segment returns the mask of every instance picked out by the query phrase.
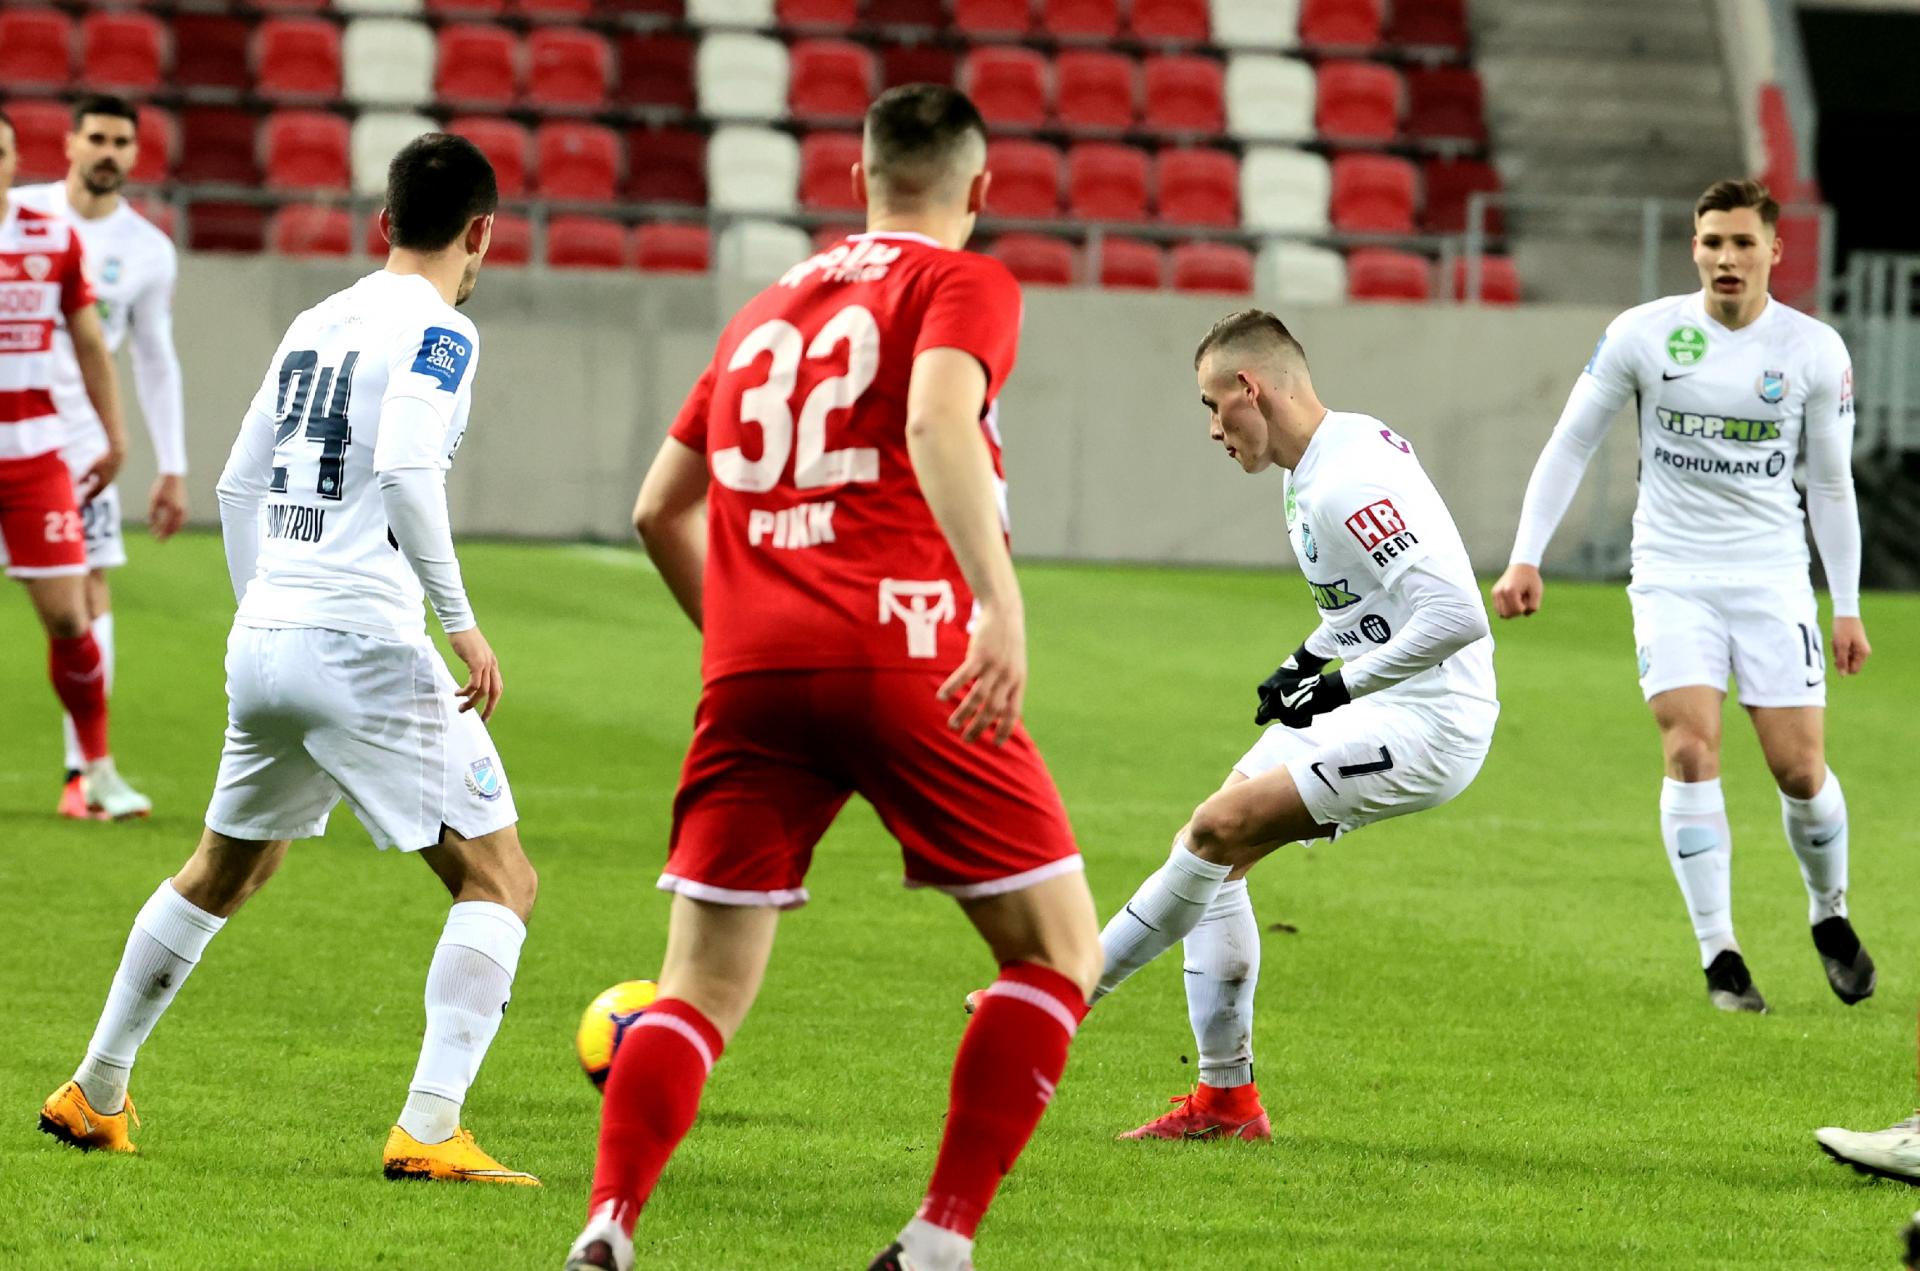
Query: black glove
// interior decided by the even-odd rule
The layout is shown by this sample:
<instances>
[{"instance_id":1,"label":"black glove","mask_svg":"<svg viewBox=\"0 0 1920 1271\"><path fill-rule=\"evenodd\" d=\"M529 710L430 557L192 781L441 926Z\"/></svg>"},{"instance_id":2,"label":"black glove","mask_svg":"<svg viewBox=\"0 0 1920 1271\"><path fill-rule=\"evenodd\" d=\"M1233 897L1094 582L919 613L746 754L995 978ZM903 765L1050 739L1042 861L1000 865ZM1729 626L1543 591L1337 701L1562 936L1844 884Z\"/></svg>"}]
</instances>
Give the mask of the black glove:
<instances>
[{"instance_id":1,"label":"black glove","mask_svg":"<svg viewBox=\"0 0 1920 1271\"><path fill-rule=\"evenodd\" d=\"M1329 712L1349 703L1352 699L1339 670L1308 676L1279 691L1262 710L1280 723L1293 728L1307 727L1315 716Z\"/></svg>"},{"instance_id":2,"label":"black glove","mask_svg":"<svg viewBox=\"0 0 1920 1271\"><path fill-rule=\"evenodd\" d=\"M1256 725L1264 725L1278 718L1283 694L1297 686L1301 681L1318 673L1330 659L1313 653L1304 645L1288 656L1278 669L1257 688L1258 706L1255 718Z\"/></svg>"}]
</instances>

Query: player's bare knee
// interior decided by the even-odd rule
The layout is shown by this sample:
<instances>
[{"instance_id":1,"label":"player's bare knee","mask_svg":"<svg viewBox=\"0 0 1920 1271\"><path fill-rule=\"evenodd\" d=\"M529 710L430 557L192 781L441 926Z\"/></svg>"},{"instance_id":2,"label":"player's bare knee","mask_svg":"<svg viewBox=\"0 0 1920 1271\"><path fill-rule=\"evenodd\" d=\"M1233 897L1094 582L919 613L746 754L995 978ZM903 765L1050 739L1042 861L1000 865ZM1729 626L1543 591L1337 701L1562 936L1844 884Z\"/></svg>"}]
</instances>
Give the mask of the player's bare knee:
<instances>
[{"instance_id":1,"label":"player's bare knee","mask_svg":"<svg viewBox=\"0 0 1920 1271\"><path fill-rule=\"evenodd\" d=\"M1771 772L1780 791L1791 798L1804 800L1813 798L1824 784L1826 767L1823 756L1814 755L1797 755L1769 761Z\"/></svg>"},{"instance_id":2,"label":"player's bare knee","mask_svg":"<svg viewBox=\"0 0 1920 1271\"><path fill-rule=\"evenodd\" d=\"M74 639L86 634L90 627L88 615L83 607L51 609L44 613L44 626L53 639Z\"/></svg>"},{"instance_id":3,"label":"player's bare knee","mask_svg":"<svg viewBox=\"0 0 1920 1271\"><path fill-rule=\"evenodd\" d=\"M1219 798L1210 798L1195 810L1184 835L1188 849L1201 858L1215 864L1234 866L1247 863L1243 858L1250 846L1250 822L1245 814Z\"/></svg>"},{"instance_id":4,"label":"player's bare knee","mask_svg":"<svg viewBox=\"0 0 1920 1271\"><path fill-rule=\"evenodd\" d=\"M1669 775L1678 781L1693 782L1711 780L1719 774L1719 759L1717 739L1691 730L1672 730L1665 737L1666 758Z\"/></svg>"}]
</instances>

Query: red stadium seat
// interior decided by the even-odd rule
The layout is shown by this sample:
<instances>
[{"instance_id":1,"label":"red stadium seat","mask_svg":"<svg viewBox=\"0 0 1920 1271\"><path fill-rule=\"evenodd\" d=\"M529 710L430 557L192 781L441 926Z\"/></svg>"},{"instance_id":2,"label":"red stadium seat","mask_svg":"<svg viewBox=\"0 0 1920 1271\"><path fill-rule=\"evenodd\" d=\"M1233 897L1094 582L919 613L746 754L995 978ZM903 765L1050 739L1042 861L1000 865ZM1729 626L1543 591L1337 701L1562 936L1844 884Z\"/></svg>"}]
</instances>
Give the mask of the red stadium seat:
<instances>
[{"instance_id":1,"label":"red stadium seat","mask_svg":"<svg viewBox=\"0 0 1920 1271\"><path fill-rule=\"evenodd\" d=\"M849 30L858 23L858 0L776 0L776 19L780 27L788 29L809 29L838 32Z\"/></svg>"},{"instance_id":2,"label":"red stadium seat","mask_svg":"<svg viewBox=\"0 0 1920 1271\"><path fill-rule=\"evenodd\" d=\"M1143 77L1145 89L1144 127L1155 131L1218 134L1224 129L1224 72L1220 63L1204 56L1177 54L1149 56L1144 60Z\"/></svg>"},{"instance_id":3,"label":"red stadium seat","mask_svg":"<svg viewBox=\"0 0 1920 1271\"><path fill-rule=\"evenodd\" d=\"M546 264L561 268L591 268L612 269L624 267L629 257L627 232L619 222L601 217L578 215L558 215L548 221L546 236Z\"/></svg>"},{"instance_id":4,"label":"red stadium seat","mask_svg":"<svg viewBox=\"0 0 1920 1271\"><path fill-rule=\"evenodd\" d=\"M1163 251L1156 244L1126 238L1106 237L1101 246L1098 271L1099 285L1108 288L1157 290L1164 285L1165 263Z\"/></svg>"},{"instance_id":5,"label":"red stadium seat","mask_svg":"<svg viewBox=\"0 0 1920 1271\"><path fill-rule=\"evenodd\" d=\"M1312 48L1338 48L1369 52L1380 43L1383 17L1381 0L1303 0L1299 21L1299 33L1302 44Z\"/></svg>"},{"instance_id":6,"label":"red stadium seat","mask_svg":"<svg viewBox=\"0 0 1920 1271\"><path fill-rule=\"evenodd\" d=\"M988 143L987 166L992 176L987 196L987 211L991 216L1024 219L1053 219L1059 216L1062 158L1057 148L1045 143L1015 138L1000 138Z\"/></svg>"},{"instance_id":7,"label":"red stadium seat","mask_svg":"<svg viewBox=\"0 0 1920 1271\"><path fill-rule=\"evenodd\" d=\"M536 21L579 21L591 17L595 7L593 0L513 0L510 9L514 14Z\"/></svg>"},{"instance_id":8,"label":"red stadium seat","mask_svg":"<svg viewBox=\"0 0 1920 1271\"><path fill-rule=\"evenodd\" d=\"M1239 226L1238 194L1240 165L1233 154L1215 149L1164 149L1156 158L1154 184L1160 221L1178 224L1230 227Z\"/></svg>"},{"instance_id":9,"label":"red stadium seat","mask_svg":"<svg viewBox=\"0 0 1920 1271\"><path fill-rule=\"evenodd\" d=\"M1520 280L1514 263L1509 257L1481 256L1480 260L1479 303L1502 305L1512 305L1520 302ZM1452 284L1453 299L1461 301L1468 300L1468 259L1458 257L1454 262Z\"/></svg>"},{"instance_id":10,"label":"red stadium seat","mask_svg":"<svg viewBox=\"0 0 1920 1271\"><path fill-rule=\"evenodd\" d=\"M964 88L991 127L1038 128L1045 123L1047 115L1047 88L1046 61L1041 54L1029 48L1013 47L981 47L968 54L964 74Z\"/></svg>"},{"instance_id":11,"label":"red stadium seat","mask_svg":"<svg viewBox=\"0 0 1920 1271\"><path fill-rule=\"evenodd\" d=\"M532 252L532 227L527 218L507 212L496 212L486 263L490 267L523 267L530 263Z\"/></svg>"},{"instance_id":12,"label":"red stadium seat","mask_svg":"<svg viewBox=\"0 0 1920 1271\"><path fill-rule=\"evenodd\" d=\"M1476 192L1498 193L1503 188L1498 174L1490 164L1476 159L1428 159L1423 167L1424 206L1420 226L1425 233L1456 234L1466 232L1468 198ZM1504 234L1504 219L1500 208L1490 208L1485 226L1488 233L1498 236Z\"/></svg>"},{"instance_id":13,"label":"red stadium seat","mask_svg":"<svg viewBox=\"0 0 1920 1271\"><path fill-rule=\"evenodd\" d=\"M526 100L541 109L564 108L598 109L606 100L611 71L612 51L606 40L592 31L563 27L536 27L527 38L528 66Z\"/></svg>"},{"instance_id":14,"label":"red stadium seat","mask_svg":"<svg viewBox=\"0 0 1920 1271\"><path fill-rule=\"evenodd\" d=\"M631 201L704 207L707 201L706 176L706 138L702 133L680 128L649 128L632 130L627 137L628 148L627 177L623 196Z\"/></svg>"},{"instance_id":15,"label":"red stadium seat","mask_svg":"<svg viewBox=\"0 0 1920 1271\"><path fill-rule=\"evenodd\" d=\"M159 88L163 69L166 32L162 23L150 14L110 11L89 13L81 22L81 67L88 87L92 90L143 94Z\"/></svg>"},{"instance_id":16,"label":"red stadium seat","mask_svg":"<svg viewBox=\"0 0 1920 1271\"><path fill-rule=\"evenodd\" d=\"M1390 301L1423 303L1431 299L1432 269L1426 258L1413 253L1387 248L1367 247L1353 250L1347 257L1348 299L1359 301Z\"/></svg>"},{"instance_id":17,"label":"red stadium seat","mask_svg":"<svg viewBox=\"0 0 1920 1271\"><path fill-rule=\"evenodd\" d=\"M461 116L448 120L446 131L472 141L493 165L499 194L504 198L515 199L523 197L528 190L528 156L532 144L527 128L509 119L478 116Z\"/></svg>"},{"instance_id":18,"label":"red stadium seat","mask_svg":"<svg viewBox=\"0 0 1920 1271\"><path fill-rule=\"evenodd\" d=\"M1330 213L1334 229L1343 233L1411 234L1419 174L1409 160L1380 154L1353 153L1337 155L1332 161L1332 189Z\"/></svg>"},{"instance_id":19,"label":"red stadium seat","mask_svg":"<svg viewBox=\"0 0 1920 1271\"><path fill-rule=\"evenodd\" d=\"M1135 60L1126 55L1102 50L1065 50L1055 60L1056 95L1055 114L1057 121L1068 130L1124 130L1132 128L1136 115Z\"/></svg>"},{"instance_id":20,"label":"red stadium seat","mask_svg":"<svg viewBox=\"0 0 1920 1271\"><path fill-rule=\"evenodd\" d=\"M1177 291L1246 294L1253 290L1254 257L1246 248L1233 244L1209 242L1193 242L1176 245L1171 251L1172 285Z\"/></svg>"},{"instance_id":21,"label":"red stadium seat","mask_svg":"<svg viewBox=\"0 0 1920 1271\"><path fill-rule=\"evenodd\" d=\"M853 194L850 168L861 159L861 136L851 133L814 133L802 140L798 195L801 206L812 210L857 211L861 206Z\"/></svg>"},{"instance_id":22,"label":"red stadium seat","mask_svg":"<svg viewBox=\"0 0 1920 1271\"><path fill-rule=\"evenodd\" d=\"M1443 48L1457 55L1467 52L1469 34L1465 0L1394 0L1385 39L1393 45Z\"/></svg>"},{"instance_id":23,"label":"red stadium seat","mask_svg":"<svg viewBox=\"0 0 1920 1271\"><path fill-rule=\"evenodd\" d=\"M1080 142L1069 149L1067 159L1068 202L1074 218L1096 221L1143 221L1147 219L1148 179L1148 157L1144 151L1123 144L1103 142Z\"/></svg>"},{"instance_id":24,"label":"red stadium seat","mask_svg":"<svg viewBox=\"0 0 1920 1271\"><path fill-rule=\"evenodd\" d=\"M790 48L789 112L797 121L859 121L873 98L878 74L874 54L864 46L850 41L827 39L801 39Z\"/></svg>"},{"instance_id":25,"label":"red stadium seat","mask_svg":"<svg viewBox=\"0 0 1920 1271\"><path fill-rule=\"evenodd\" d=\"M512 32L502 27L470 24L455 24L442 27L438 33L434 95L443 103L504 108L513 104L516 96L518 45Z\"/></svg>"},{"instance_id":26,"label":"red stadium seat","mask_svg":"<svg viewBox=\"0 0 1920 1271\"><path fill-rule=\"evenodd\" d=\"M1118 0L1042 0L1041 28L1052 38L1065 41L1110 41L1117 36L1119 28Z\"/></svg>"},{"instance_id":27,"label":"red stadium seat","mask_svg":"<svg viewBox=\"0 0 1920 1271\"><path fill-rule=\"evenodd\" d=\"M534 172L539 194L547 199L610 203L614 198L621 156L619 139L613 130L601 125L577 122L550 121L539 125L534 132Z\"/></svg>"},{"instance_id":28,"label":"red stadium seat","mask_svg":"<svg viewBox=\"0 0 1920 1271\"><path fill-rule=\"evenodd\" d=\"M256 142L256 120L245 110L223 107L186 107L180 114L181 136L180 160L174 173L177 180L188 183L214 183L256 186L260 181ZM190 217L190 235L199 233L200 214L197 206ZM213 213L209 219L218 224L223 214ZM265 228L263 215L259 228Z\"/></svg>"},{"instance_id":29,"label":"red stadium seat","mask_svg":"<svg viewBox=\"0 0 1920 1271\"><path fill-rule=\"evenodd\" d=\"M863 26L868 28L901 29L920 32L944 30L949 21L944 0L865 0Z\"/></svg>"},{"instance_id":30,"label":"red stadium seat","mask_svg":"<svg viewBox=\"0 0 1920 1271\"><path fill-rule=\"evenodd\" d=\"M603 0L602 11L608 17L617 19L624 15L632 15L640 19L674 23L682 21L685 17L685 0Z\"/></svg>"},{"instance_id":31,"label":"red stadium seat","mask_svg":"<svg viewBox=\"0 0 1920 1271\"><path fill-rule=\"evenodd\" d=\"M172 84L181 88L243 90L251 85L252 75L249 58L250 26L246 21L233 17L196 13L180 13L172 19L173 67L170 77Z\"/></svg>"},{"instance_id":32,"label":"red stadium seat","mask_svg":"<svg viewBox=\"0 0 1920 1271\"><path fill-rule=\"evenodd\" d=\"M1021 283L1031 285L1068 286L1074 282L1075 266L1075 251L1070 243L1047 235L1027 233L1010 233L1000 236L994 243L990 254L1002 261Z\"/></svg>"},{"instance_id":33,"label":"red stadium seat","mask_svg":"<svg viewBox=\"0 0 1920 1271\"><path fill-rule=\"evenodd\" d=\"M9 93L27 89L58 89L67 86L72 70L73 23L66 15L53 8L0 8L0 81Z\"/></svg>"},{"instance_id":34,"label":"red stadium seat","mask_svg":"<svg viewBox=\"0 0 1920 1271\"><path fill-rule=\"evenodd\" d=\"M314 13L324 11L329 6L329 0L253 0L252 7L266 12L289 13Z\"/></svg>"},{"instance_id":35,"label":"red stadium seat","mask_svg":"<svg viewBox=\"0 0 1920 1271\"><path fill-rule=\"evenodd\" d=\"M326 19L314 17L267 18L259 25L254 39L255 91L265 97L282 100L301 99L333 100L341 94L341 29Z\"/></svg>"},{"instance_id":36,"label":"red stadium seat","mask_svg":"<svg viewBox=\"0 0 1920 1271\"><path fill-rule=\"evenodd\" d=\"M476 19L497 17L505 11L507 0L425 0L425 9L429 14L439 17L458 19Z\"/></svg>"},{"instance_id":37,"label":"red stadium seat","mask_svg":"<svg viewBox=\"0 0 1920 1271\"><path fill-rule=\"evenodd\" d=\"M308 110L278 111L269 116L261 128L261 147L264 159L265 183L269 188L293 190L346 190L350 182L350 130L345 118L327 112Z\"/></svg>"},{"instance_id":38,"label":"red stadium seat","mask_svg":"<svg viewBox=\"0 0 1920 1271\"><path fill-rule=\"evenodd\" d=\"M1374 63L1331 60L1318 66L1316 128L1323 138L1344 141L1390 141L1396 136L1402 93L1401 77L1390 67Z\"/></svg>"},{"instance_id":39,"label":"red stadium seat","mask_svg":"<svg viewBox=\"0 0 1920 1271\"><path fill-rule=\"evenodd\" d=\"M998 38L1018 39L1031 29L1032 15L1029 0L953 0L952 24L955 31L969 41Z\"/></svg>"},{"instance_id":40,"label":"red stadium seat","mask_svg":"<svg viewBox=\"0 0 1920 1271\"><path fill-rule=\"evenodd\" d=\"M667 34L624 35L620 43L620 69L615 99L623 106L662 107L691 113L695 105L694 69L695 45L689 37Z\"/></svg>"},{"instance_id":41,"label":"red stadium seat","mask_svg":"<svg viewBox=\"0 0 1920 1271\"><path fill-rule=\"evenodd\" d=\"M67 166L64 147L71 123L68 108L58 101L13 101L5 104L5 109L14 126L19 157L16 177L22 181L51 179L64 176Z\"/></svg>"},{"instance_id":42,"label":"red stadium seat","mask_svg":"<svg viewBox=\"0 0 1920 1271\"><path fill-rule=\"evenodd\" d=\"M1417 68L1407 71L1408 109L1405 130L1408 135L1428 139L1457 139L1479 145L1486 143L1487 135L1484 119L1483 86L1480 76L1472 69L1451 67Z\"/></svg>"},{"instance_id":43,"label":"red stadium seat","mask_svg":"<svg viewBox=\"0 0 1920 1271\"><path fill-rule=\"evenodd\" d=\"M929 44L887 45L882 51L882 88L890 88L913 83L954 84L957 68L957 55L949 49Z\"/></svg>"},{"instance_id":44,"label":"red stadium seat","mask_svg":"<svg viewBox=\"0 0 1920 1271\"><path fill-rule=\"evenodd\" d=\"M173 115L157 107L143 105L138 108L137 132L138 158L128 177L134 184L158 184L168 179L178 148L177 128Z\"/></svg>"},{"instance_id":45,"label":"red stadium seat","mask_svg":"<svg viewBox=\"0 0 1920 1271\"><path fill-rule=\"evenodd\" d=\"M343 208L314 205L295 204L281 207L274 212L269 222L268 245L273 252L290 256L346 256L352 251L352 226L350 214Z\"/></svg>"},{"instance_id":46,"label":"red stadium seat","mask_svg":"<svg viewBox=\"0 0 1920 1271\"><path fill-rule=\"evenodd\" d=\"M268 216L267 208L251 204L219 202L194 202L188 211L188 249L197 252L222 252L259 253L264 249Z\"/></svg>"},{"instance_id":47,"label":"red stadium seat","mask_svg":"<svg viewBox=\"0 0 1920 1271\"><path fill-rule=\"evenodd\" d=\"M661 223L640 226L634 234L634 252L638 269L651 272L704 273L710 268L712 247L710 230L704 225Z\"/></svg>"},{"instance_id":48,"label":"red stadium seat","mask_svg":"<svg viewBox=\"0 0 1920 1271\"><path fill-rule=\"evenodd\" d=\"M1133 0L1128 17L1128 30L1135 38L1152 43L1202 44L1208 42L1210 35L1210 18L1208 0Z\"/></svg>"}]
</instances>

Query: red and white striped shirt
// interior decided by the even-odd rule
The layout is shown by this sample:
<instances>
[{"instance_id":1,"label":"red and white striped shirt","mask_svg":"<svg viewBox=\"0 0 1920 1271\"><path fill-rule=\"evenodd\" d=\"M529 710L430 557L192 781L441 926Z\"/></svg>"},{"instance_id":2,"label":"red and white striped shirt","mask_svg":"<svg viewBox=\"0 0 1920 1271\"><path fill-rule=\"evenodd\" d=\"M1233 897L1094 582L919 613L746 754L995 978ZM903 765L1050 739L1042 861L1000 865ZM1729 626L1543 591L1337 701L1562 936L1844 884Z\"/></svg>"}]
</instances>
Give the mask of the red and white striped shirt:
<instances>
[{"instance_id":1,"label":"red and white striped shirt","mask_svg":"<svg viewBox=\"0 0 1920 1271\"><path fill-rule=\"evenodd\" d=\"M55 331L60 319L92 304L95 298L84 274L81 241L67 221L24 208L10 199L0 220L0 462L34 457L58 449L65 436L50 392L55 372Z\"/></svg>"}]
</instances>

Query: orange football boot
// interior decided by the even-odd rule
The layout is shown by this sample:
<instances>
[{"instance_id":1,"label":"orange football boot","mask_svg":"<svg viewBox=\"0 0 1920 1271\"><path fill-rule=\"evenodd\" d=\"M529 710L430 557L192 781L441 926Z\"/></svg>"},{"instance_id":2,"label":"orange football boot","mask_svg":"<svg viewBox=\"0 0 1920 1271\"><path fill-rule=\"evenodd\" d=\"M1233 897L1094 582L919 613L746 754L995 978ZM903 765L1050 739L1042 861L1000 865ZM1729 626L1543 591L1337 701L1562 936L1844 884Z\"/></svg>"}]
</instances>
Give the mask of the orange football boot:
<instances>
[{"instance_id":1,"label":"orange football boot","mask_svg":"<svg viewBox=\"0 0 1920 1271\"><path fill-rule=\"evenodd\" d=\"M1264 1141L1272 1138L1270 1119L1260 1103L1257 1088L1252 1085L1223 1089L1200 1084L1192 1094L1172 1097L1173 1110L1137 1128L1116 1136L1122 1140L1154 1139L1206 1141L1229 1139Z\"/></svg>"},{"instance_id":2,"label":"orange football boot","mask_svg":"<svg viewBox=\"0 0 1920 1271\"><path fill-rule=\"evenodd\" d=\"M137 1152L128 1135L129 1119L136 1127L140 1121L129 1096L121 1113L103 1114L92 1108L78 1082L69 1080L46 1099L39 1117L39 1129L64 1143L85 1151L97 1150L130 1154Z\"/></svg>"},{"instance_id":3,"label":"orange football boot","mask_svg":"<svg viewBox=\"0 0 1920 1271\"><path fill-rule=\"evenodd\" d=\"M384 1149L384 1171L387 1178L479 1182L523 1186L539 1186L539 1180L529 1173L508 1169L478 1146L469 1130L461 1128L442 1143L422 1144L398 1125L394 1125Z\"/></svg>"},{"instance_id":4,"label":"orange football boot","mask_svg":"<svg viewBox=\"0 0 1920 1271\"><path fill-rule=\"evenodd\" d=\"M58 815L66 818L84 820L109 820L105 811L92 809L88 803L82 777L77 773L67 778L57 808Z\"/></svg>"}]
</instances>

